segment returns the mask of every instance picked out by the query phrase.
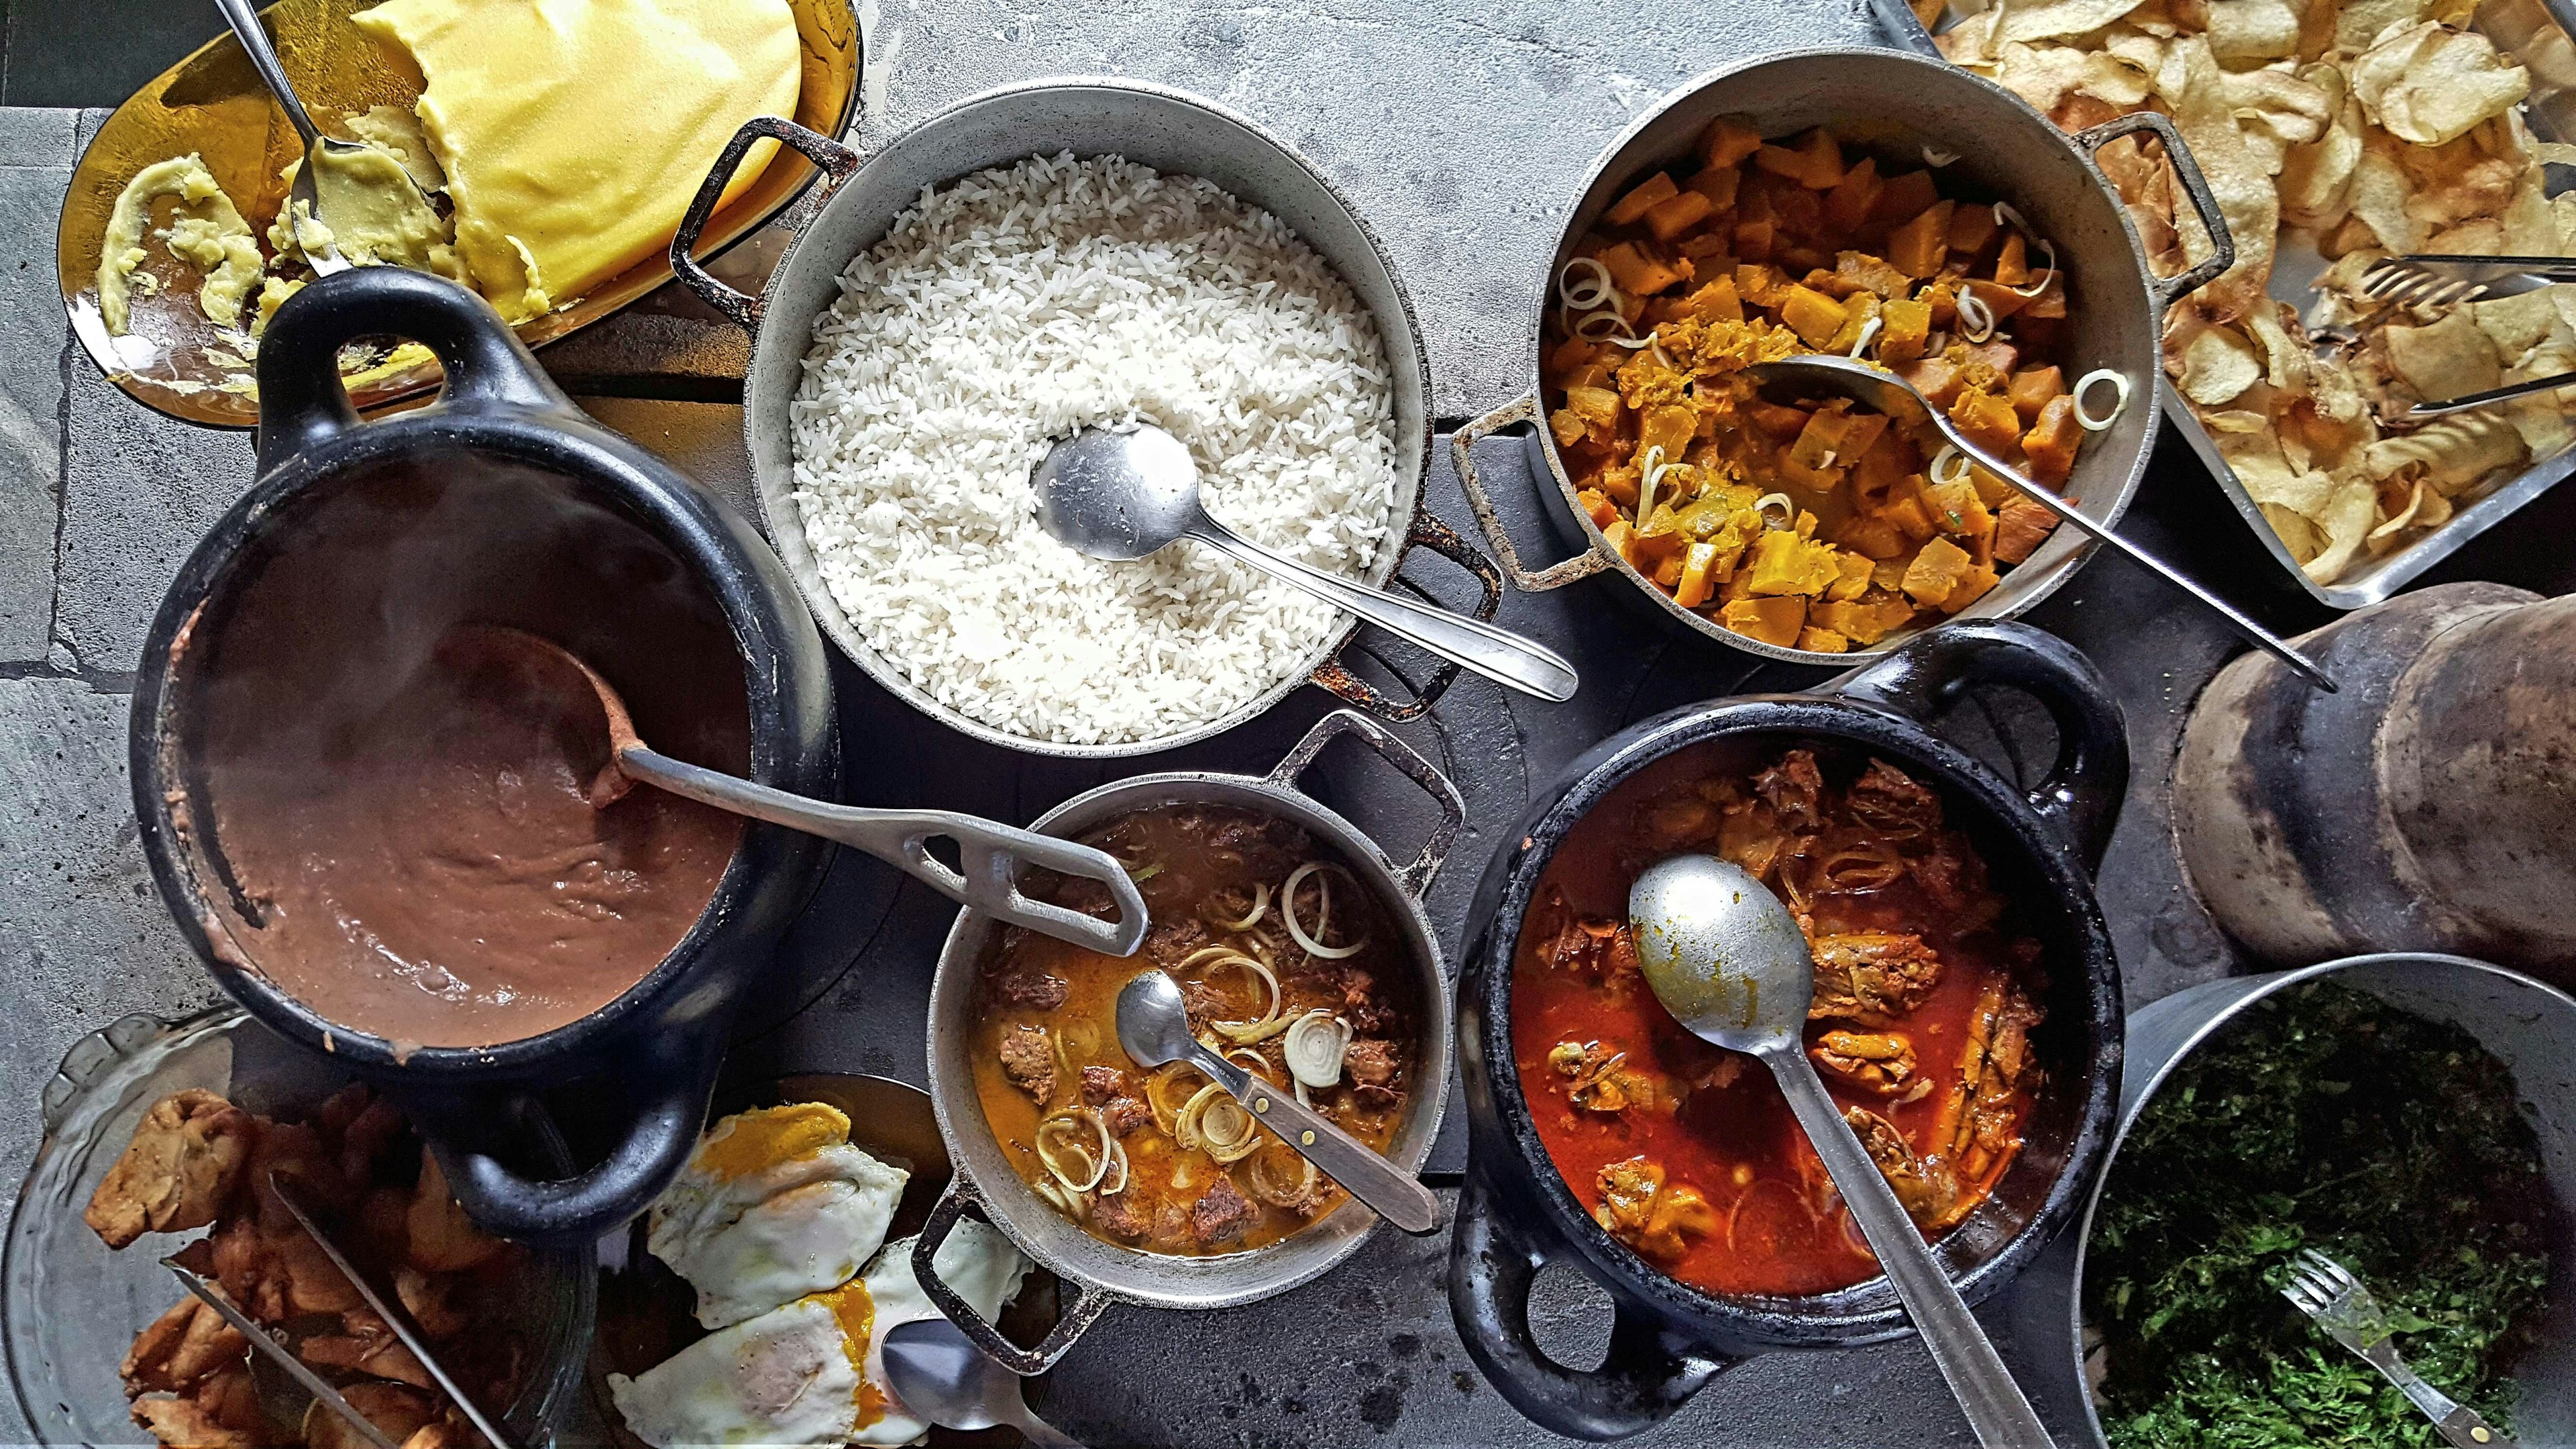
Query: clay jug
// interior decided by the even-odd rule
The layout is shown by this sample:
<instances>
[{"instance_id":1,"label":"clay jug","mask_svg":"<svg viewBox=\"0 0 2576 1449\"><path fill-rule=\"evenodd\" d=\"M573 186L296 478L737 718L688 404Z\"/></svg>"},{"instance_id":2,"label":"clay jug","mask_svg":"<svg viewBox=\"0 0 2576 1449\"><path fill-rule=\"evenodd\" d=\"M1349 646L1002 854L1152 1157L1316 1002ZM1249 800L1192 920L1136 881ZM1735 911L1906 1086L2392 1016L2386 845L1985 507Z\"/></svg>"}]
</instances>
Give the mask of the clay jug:
<instances>
[{"instance_id":1,"label":"clay jug","mask_svg":"<svg viewBox=\"0 0 2576 1449\"><path fill-rule=\"evenodd\" d=\"M2350 615L2302 640L2341 685L2338 693L2317 692L2259 653L2236 659L2212 682L2187 724L2174 774L2176 833L2189 880L2223 928L2258 955L2285 966L2374 951L2448 951L2514 964L2563 984L2576 979L2576 709L2576 594L2551 600L2498 584L2473 582L2428 588Z\"/></svg>"}]
</instances>

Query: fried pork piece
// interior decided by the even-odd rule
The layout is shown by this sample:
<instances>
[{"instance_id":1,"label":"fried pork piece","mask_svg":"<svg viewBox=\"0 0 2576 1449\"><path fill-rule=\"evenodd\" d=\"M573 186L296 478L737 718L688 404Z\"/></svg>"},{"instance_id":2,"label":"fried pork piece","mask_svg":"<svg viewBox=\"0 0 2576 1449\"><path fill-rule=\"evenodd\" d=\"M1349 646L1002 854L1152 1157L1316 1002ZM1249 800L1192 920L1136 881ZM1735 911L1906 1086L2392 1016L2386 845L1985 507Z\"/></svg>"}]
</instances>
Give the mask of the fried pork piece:
<instances>
[{"instance_id":1,"label":"fried pork piece","mask_svg":"<svg viewBox=\"0 0 2576 1449\"><path fill-rule=\"evenodd\" d=\"M295 1225L273 1229L252 1213L223 1222L210 1237L181 1255L184 1262L203 1250L207 1259L200 1269L217 1278L230 1298L256 1321L274 1324L307 1312L337 1314L361 1305L363 1300L313 1240Z\"/></svg>"},{"instance_id":2,"label":"fried pork piece","mask_svg":"<svg viewBox=\"0 0 2576 1449\"><path fill-rule=\"evenodd\" d=\"M1844 1116L1910 1216L1920 1225L1937 1231L1955 1220L1953 1212L1962 1199L1955 1173L1942 1159L1920 1157L1900 1131L1885 1117L1862 1108L1845 1108Z\"/></svg>"},{"instance_id":3,"label":"fried pork piece","mask_svg":"<svg viewBox=\"0 0 2576 1449\"><path fill-rule=\"evenodd\" d=\"M122 1249L148 1231L181 1231L211 1224L237 1185L250 1151L255 1119L210 1091L190 1088L161 1100L148 1111L123 1155L96 1188L82 1218L112 1249Z\"/></svg>"},{"instance_id":4,"label":"fried pork piece","mask_svg":"<svg viewBox=\"0 0 2576 1449\"><path fill-rule=\"evenodd\" d=\"M399 1446L438 1421L437 1403L431 1396L403 1385L381 1382L361 1382L343 1387L341 1392L350 1405ZM302 1428L307 1449L373 1449L366 1438L318 1400L308 1408Z\"/></svg>"},{"instance_id":5,"label":"fried pork piece","mask_svg":"<svg viewBox=\"0 0 2576 1449\"><path fill-rule=\"evenodd\" d=\"M1013 1028L1001 1038L998 1050L1004 1072L1014 1085L1027 1092L1042 1108L1054 1098L1056 1085L1055 1054L1047 1031L1041 1027L1022 1025Z\"/></svg>"},{"instance_id":6,"label":"fried pork piece","mask_svg":"<svg viewBox=\"0 0 2576 1449\"><path fill-rule=\"evenodd\" d=\"M184 1397L149 1396L134 1401L130 1411L134 1421L161 1443L177 1449L256 1449L274 1442L259 1406L256 1388L246 1365L234 1365L207 1378Z\"/></svg>"},{"instance_id":7,"label":"fried pork piece","mask_svg":"<svg viewBox=\"0 0 2576 1449\"><path fill-rule=\"evenodd\" d=\"M420 1361L398 1341L389 1325L371 1310L360 1308L344 1312L342 1333L309 1335L297 1350L303 1361L318 1367L354 1372L413 1385L428 1391L437 1387Z\"/></svg>"},{"instance_id":8,"label":"fried pork piece","mask_svg":"<svg viewBox=\"0 0 2576 1449\"><path fill-rule=\"evenodd\" d=\"M1604 1229L1648 1258L1671 1262L1687 1251L1690 1239L1712 1233L1718 1225L1717 1213L1698 1190L1686 1184L1668 1182L1661 1166L1642 1156L1604 1165L1597 1178L1603 1199L1594 1216Z\"/></svg>"},{"instance_id":9,"label":"fried pork piece","mask_svg":"<svg viewBox=\"0 0 2576 1449\"><path fill-rule=\"evenodd\" d=\"M119 1368L129 1399L149 1393L189 1391L210 1373L243 1363L250 1349L247 1339L211 1307L192 1295L185 1297L139 1334Z\"/></svg>"},{"instance_id":10,"label":"fried pork piece","mask_svg":"<svg viewBox=\"0 0 2576 1449\"><path fill-rule=\"evenodd\" d=\"M1918 1008L1938 983L1943 966L1937 954L1917 934L1853 933L1821 935L1812 941L1816 967L1814 1001L1809 1012L1810 1019L1848 1020L1865 1026L1884 1026Z\"/></svg>"},{"instance_id":11,"label":"fried pork piece","mask_svg":"<svg viewBox=\"0 0 2576 1449\"><path fill-rule=\"evenodd\" d=\"M427 1273L463 1271L490 1262L504 1252L504 1244L476 1227L450 1193L435 1153L423 1151L419 1178L406 1215L407 1257L411 1266Z\"/></svg>"},{"instance_id":12,"label":"fried pork piece","mask_svg":"<svg viewBox=\"0 0 2576 1449\"><path fill-rule=\"evenodd\" d=\"M1755 778L1755 792L1771 806L1781 826L1793 831L1807 831L1822 828L1819 803L1824 785L1812 752L1793 748Z\"/></svg>"},{"instance_id":13,"label":"fried pork piece","mask_svg":"<svg viewBox=\"0 0 2576 1449\"><path fill-rule=\"evenodd\" d=\"M1909 1038L1898 1033L1866 1033L1836 1030L1825 1033L1808 1052L1820 1071L1870 1093L1912 1102L1929 1092L1930 1080L1916 1077L1917 1057Z\"/></svg>"},{"instance_id":14,"label":"fried pork piece","mask_svg":"<svg viewBox=\"0 0 2576 1449\"><path fill-rule=\"evenodd\" d=\"M1899 841L1928 840L1938 835L1944 817L1940 800L1932 790L1885 761L1873 758L1869 766L1845 793L1845 810L1854 822L1883 837Z\"/></svg>"}]
</instances>

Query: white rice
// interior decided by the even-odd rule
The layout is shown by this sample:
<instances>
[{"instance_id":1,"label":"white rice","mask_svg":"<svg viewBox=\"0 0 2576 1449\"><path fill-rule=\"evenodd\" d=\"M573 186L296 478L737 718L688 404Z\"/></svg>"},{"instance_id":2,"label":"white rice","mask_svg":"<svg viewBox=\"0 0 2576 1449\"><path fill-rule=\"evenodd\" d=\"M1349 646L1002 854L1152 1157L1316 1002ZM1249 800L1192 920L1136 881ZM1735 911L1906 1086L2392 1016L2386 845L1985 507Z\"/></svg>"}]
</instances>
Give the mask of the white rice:
<instances>
[{"instance_id":1,"label":"white rice","mask_svg":"<svg viewBox=\"0 0 2576 1449\"><path fill-rule=\"evenodd\" d=\"M819 318L792 413L795 495L824 580L857 630L931 698L997 730L1056 743L1126 742L1171 734L1227 714L1289 676L1342 626L1338 611L1190 542L1129 564L1090 560L1047 537L1034 519L1029 474L1050 443L1084 426L1150 421L1182 439L1198 463L1208 511L1252 539L1326 570L1359 577L1387 538L1397 481L1389 369L1372 317L1322 259L1278 219L1193 176L1163 175L1115 157L1076 160L1069 153L978 173L923 197L842 274L840 299Z\"/></svg>"}]
</instances>

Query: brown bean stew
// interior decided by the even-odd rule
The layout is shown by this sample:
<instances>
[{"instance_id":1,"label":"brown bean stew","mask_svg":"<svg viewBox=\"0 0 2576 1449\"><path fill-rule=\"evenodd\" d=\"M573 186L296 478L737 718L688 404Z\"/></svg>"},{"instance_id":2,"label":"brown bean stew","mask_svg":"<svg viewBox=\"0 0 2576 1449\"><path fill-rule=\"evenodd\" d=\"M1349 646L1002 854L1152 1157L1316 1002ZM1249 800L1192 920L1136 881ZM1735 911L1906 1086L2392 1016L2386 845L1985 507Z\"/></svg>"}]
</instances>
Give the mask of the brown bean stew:
<instances>
[{"instance_id":1,"label":"brown bean stew","mask_svg":"<svg viewBox=\"0 0 2576 1449\"><path fill-rule=\"evenodd\" d=\"M1876 1264L1771 1077L1753 1060L1690 1037L1661 1006L1641 976L1625 916L1628 889L1647 866L1681 852L1713 852L1754 873L1792 908L1816 955L1816 992L1804 1039L1835 1100L1925 1236L1937 1239L1982 1203L2015 1160L2040 1073L2030 1060L2027 1032L2041 1021L2038 942L2020 934L1969 840L1945 824L1940 796L1883 759L1826 772L1810 750L1789 749L1757 772L1721 768L1701 746L1648 766L1577 823L1549 863L1520 933L1512 990L1513 1053L1537 1132L1567 1185L1606 1230L1681 1282L1718 1294L1813 1294L1873 1276Z\"/></svg>"},{"instance_id":2,"label":"brown bean stew","mask_svg":"<svg viewBox=\"0 0 2576 1449\"><path fill-rule=\"evenodd\" d=\"M1194 1032L1209 1048L1297 1096L1382 1154L1397 1134L1410 1093L1421 1006L1419 986L1397 926L1335 852L1296 824L1247 808L1193 804L1150 808L1121 815L1083 839L1126 862L1155 922L1136 958L1116 958L1013 927L999 932L968 1043L978 1091L989 1123L1016 1169L1040 1196L1104 1241L1152 1252L1193 1256L1257 1249L1282 1240L1337 1208L1346 1195L1195 1068L1175 1063L1147 1074L1125 1055L1115 1035L1115 996L1141 970L1159 966L1181 983ZM1107 916L1107 893L1094 882L1053 878L1030 885L1032 896Z\"/></svg>"}]
</instances>

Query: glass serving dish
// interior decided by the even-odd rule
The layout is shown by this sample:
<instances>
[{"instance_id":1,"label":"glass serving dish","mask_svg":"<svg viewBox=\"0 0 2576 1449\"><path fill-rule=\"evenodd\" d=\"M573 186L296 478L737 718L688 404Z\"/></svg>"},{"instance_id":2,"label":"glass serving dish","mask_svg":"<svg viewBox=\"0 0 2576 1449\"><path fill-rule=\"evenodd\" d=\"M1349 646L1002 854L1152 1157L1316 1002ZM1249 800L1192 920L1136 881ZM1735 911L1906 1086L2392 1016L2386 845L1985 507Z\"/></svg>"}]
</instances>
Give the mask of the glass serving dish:
<instances>
[{"instance_id":1,"label":"glass serving dish","mask_svg":"<svg viewBox=\"0 0 2576 1449\"><path fill-rule=\"evenodd\" d=\"M111 1251L80 1218L93 1190L123 1152L140 1118L159 1099L188 1087L205 1088L259 1114L305 1114L346 1083L346 1077L230 1006L173 1024L148 1015L130 1015L74 1044L41 1096L45 1134L17 1199L0 1262L0 1340L13 1386L40 1441L50 1444L148 1444L149 1436L131 1421L118 1369L136 1335L185 1294L159 1260L206 1231L146 1235L122 1251ZM534 1366L517 1401L504 1409L508 1426L526 1444L546 1444L580 1387L596 1309L596 1262L588 1246L540 1251L513 1330L534 1347ZM543 1145L552 1154L564 1152L559 1139Z\"/></svg>"}]
</instances>

